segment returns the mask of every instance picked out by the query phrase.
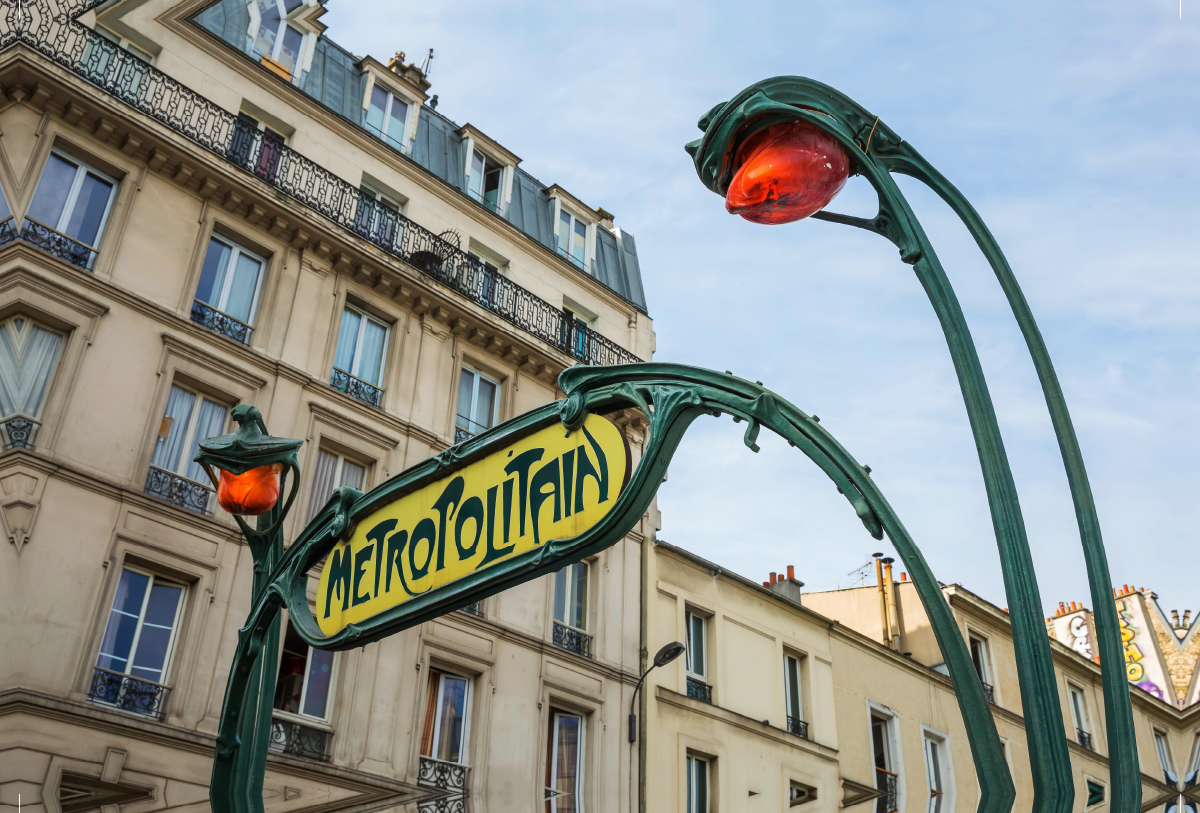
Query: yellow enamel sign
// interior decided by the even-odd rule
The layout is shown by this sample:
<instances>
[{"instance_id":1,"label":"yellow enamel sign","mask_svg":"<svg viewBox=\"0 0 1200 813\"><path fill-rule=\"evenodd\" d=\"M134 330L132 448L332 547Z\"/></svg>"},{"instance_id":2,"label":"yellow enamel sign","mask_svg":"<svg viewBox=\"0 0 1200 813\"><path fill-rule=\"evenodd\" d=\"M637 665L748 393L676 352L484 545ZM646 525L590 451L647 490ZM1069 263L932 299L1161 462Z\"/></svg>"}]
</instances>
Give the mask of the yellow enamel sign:
<instances>
[{"instance_id":1,"label":"yellow enamel sign","mask_svg":"<svg viewBox=\"0 0 1200 813\"><path fill-rule=\"evenodd\" d=\"M570 432L557 423L392 502L359 521L351 539L336 546L325 561L318 585L316 611L318 623L325 635L333 635L351 623L365 620L411 599L553 540L575 537L593 526L610 511L627 478L629 458L622 433L606 418L589 414L581 428Z\"/></svg>"}]
</instances>

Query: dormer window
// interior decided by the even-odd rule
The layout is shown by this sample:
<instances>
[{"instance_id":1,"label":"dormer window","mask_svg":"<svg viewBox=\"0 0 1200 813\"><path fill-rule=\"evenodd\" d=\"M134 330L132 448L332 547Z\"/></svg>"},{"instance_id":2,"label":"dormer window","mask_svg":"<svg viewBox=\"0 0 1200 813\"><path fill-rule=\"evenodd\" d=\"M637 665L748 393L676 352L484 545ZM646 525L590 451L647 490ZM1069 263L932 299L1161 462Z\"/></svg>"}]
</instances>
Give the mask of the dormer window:
<instances>
[{"instance_id":1,"label":"dormer window","mask_svg":"<svg viewBox=\"0 0 1200 813\"><path fill-rule=\"evenodd\" d=\"M265 66L289 81L295 81L300 73L301 59L306 33L295 24L295 20L309 4L307 0L252 0L248 3L251 14L252 55L261 59Z\"/></svg>"},{"instance_id":2,"label":"dormer window","mask_svg":"<svg viewBox=\"0 0 1200 813\"><path fill-rule=\"evenodd\" d=\"M558 247L559 253L581 269L585 269L587 225L566 209L561 207L558 232Z\"/></svg>"},{"instance_id":3,"label":"dormer window","mask_svg":"<svg viewBox=\"0 0 1200 813\"><path fill-rule=\"evenodd\" d=\"M406 123L409 104L376 84L372 87L369 107L365 112L364 126L374 135L399 150L405 151Z\"/></svg>"},{"instance_id":4,"label":"dormer window","mask_svg":"<svg viewBox=\"0 0 1200 813\"><path fill-rule=\"evenodd\" d=\"M499 214L501 207L500 203L502 190L503 166L476 148L473 152L468 180L468 194L474 199Z\"/></svg>"}]
</instances>

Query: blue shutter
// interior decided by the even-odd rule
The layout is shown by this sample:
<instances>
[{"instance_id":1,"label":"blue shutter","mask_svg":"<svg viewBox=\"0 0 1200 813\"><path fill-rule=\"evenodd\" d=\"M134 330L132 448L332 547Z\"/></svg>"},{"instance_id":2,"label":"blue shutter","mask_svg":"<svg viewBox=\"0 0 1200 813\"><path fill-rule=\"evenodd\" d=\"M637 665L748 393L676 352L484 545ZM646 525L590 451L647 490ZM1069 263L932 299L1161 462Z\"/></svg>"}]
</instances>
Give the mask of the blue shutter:
<instances>
[{"instance_id":1,"label":"blue shutter","mask_svg":"<svg viewBox=\"0 0 1200 813\"><path fill-rule=\"evenodd\" d=\"M620 240L622 265L624 269L624 275L629 292L627 298L642 309L646 309L645 297L637 255L635 242L633 236L627 232L622 231Z\"/></svg>"}]
</instances>

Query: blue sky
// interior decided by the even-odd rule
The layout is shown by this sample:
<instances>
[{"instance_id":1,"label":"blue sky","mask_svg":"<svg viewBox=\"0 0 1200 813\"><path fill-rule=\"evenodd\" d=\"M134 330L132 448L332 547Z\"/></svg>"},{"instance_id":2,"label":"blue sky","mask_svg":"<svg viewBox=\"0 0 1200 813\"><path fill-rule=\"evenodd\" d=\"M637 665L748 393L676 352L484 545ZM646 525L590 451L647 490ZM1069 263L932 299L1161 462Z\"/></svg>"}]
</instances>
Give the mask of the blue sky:
<instances>
[{"instance_id":1,"label":"blue sky","mask_svg":"<svg viewBox=\"0 0 1200 813\"><path fill-rule=\"evenodd\" d=\"M812 414L867 465L942 581L961 583L1001 606L1007 606L977 459L958 387L940 329L916 279L891 245L875 235L816 221L761 227L724 213L723 200L702 188L683 149L702 113L758 79L792 73L834 85L883 119L964 191L996 234L1027 294L1056 364L1089 467L1115 582L1153 588L1165 609L1200 608L1189 563L1200 518L1197 408L1200 392L1200 165L1194 145L1200 119L1200 0L1100 2L689 2L531 3L333 0L325 19L331 37L352 51L385 60L399 49L418 61L430 46L437 53L430 76L442 113L477 126L517 154L529 172L617 215L616 223L636 236L660 360L701 365L761 381ZM776 439L755 456L741 444L742 427L706 418L690 432L660 493L664 538L756 580L791 563L809 590L833 589L878 549L834 488L806 458ZM991 388L1020 493L1046 609L1063 599L1090 602L1069 492L1037 379L1002 293L965 232L930 192L901 180L962 300ZM875 211L869 186L854 178L830 209L865 216Z\"/></svg>"}]
</instances>

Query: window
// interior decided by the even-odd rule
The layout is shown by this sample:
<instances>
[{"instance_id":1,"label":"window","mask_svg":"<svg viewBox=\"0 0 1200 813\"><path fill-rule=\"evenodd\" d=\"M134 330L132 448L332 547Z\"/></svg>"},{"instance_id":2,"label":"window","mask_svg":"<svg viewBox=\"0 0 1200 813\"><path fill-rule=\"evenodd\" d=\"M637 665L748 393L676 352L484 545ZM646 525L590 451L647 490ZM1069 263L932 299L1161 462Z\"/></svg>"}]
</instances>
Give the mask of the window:
<instances>
[{"instance_id":1,"label":"window","mask_svg":"<svg viewBox=\"0 0 1200 813\"><path fill-rule=\"evenodd\" d=\"M405 140L408 103L375 84L372 88L368 109L364 113L364 126L373 134L398 150L404 151L406 147Z\"/></svg>"},{"instance_id":2,"label":"window","mask_svg":"<svg viewBox=\"0 0 1200 813\"><path fill-rule=\"evenodd\" d=\"M578 219L564 208L560 208L560 220L558 230L558 252L580 268L585 268L585 260L587 225Z\"/></svg>"},{"instance_id":3,"label":"window","mask_svg":"<svg viewBox=\"0 0 1200 813\"><path fill-rule=\"evenodd\" d=\"M232 138L226 155L227 159L256 175L268 183L274 184L278 168L283 154L286 137L251 115L241 111L237 117Z\"/></svg>"},{"instance_id":4,"label":"window","mask_svg":"<svg viewBox=\"0 0 1200 813\"><path fill-rule=\"evenodd\" d=\"M1173 769L1173 760L1171 759L1169 747L1165 733L1158 730L1153 730L1156 749L1165 782L1173 787L1177 785L1177 778Z\"/></svg>"},{"instance_id":5,"label":"window","mask_svg":"<svg viewBox=\"0 0 1200 813\"><path fill-rule=\"evenodd\" d=\"M224 433L228 411L226 407L174 383L170 390L164 415L154 449L145 489L147 493L198 513L208 513L212 491L206 484L207 476L201 466L193 460L200 441Z\"/></svg>"},{"instance_id":6,"label":"window","mask_svg":"<svg viewBox=\"0 0 1200 813\"><path fill-rule=\"evenodd\" d=\"M786 724L787 730L798 736L808 738L808 725L804 721L801 685L801 665L800 660L796 655L784 654L784 676Z\"/></svg>"},{"instance_id":7,"label":"window","mask_svg":"<svg viewBox=\"0 0 1200 813\"><path fill-rule=\"evenodd\" d=\"M62 334L41 326L22 314L0 322L0 425L3 429L3 443L5 448L32 448L35 442L41 411L54 376L65 338Z\"/></svg>"},{"instance_id":8,"label":"window","mask_svg":"<svg viewBox=\"0 0 1200 813\"><path fill-rule=\"evenodd\" d=\"M578 630L586 630L588 564L581 562L567 566L554 574L554 620L560 623Z\"/></svg>"},{"instance_id":9,"label":"window","mask_svg":"<svg viewBox=\"0 0 1200 813\"><path fill-rule=\"evenodd\" d=\"M332 386L375 407L380 407L382 391L380 385L389 332L387 325L353 306L345 305L335 354Z\"/></svg>"},{"instance_id":10,"label":"window","mask_svg":"<svg viewBox=\"0 0 1200 813\"><path fill-rule=\"evenodd\" d=\"M195 297L191 317L194 322L241 343L249 344L255 314L258 302L265 263L264 259L231 241L214 233L210 238Z\"/></svg>"},{"instance_id":11,"label":"window","mask_svg":"<svg viewBox=\"0 0 1200 813\"><path fill-rule=\"evenodd\" d=\"M94 30L96 34L124 49L146 63L153 63L154 59L153 55L135 45L128 38L123 37L108 29L101 27L96 27Z\"/></svg>"},{"instance_id":12,"label":"window","mask_svg":"<svg viewBox=\"0 0 1200 813\"><path fill-rule=\"evenodd\" d=\"M305 7L305 0L252 0L250 7L258 12L257 29L251 21L252 52L255 57L267 57L283 69L282 77L291 80L296 79L304 36L301 30L288 22L295 12Z\"/></svg>"},{"instance_id":13,"label":"window","mask_svg":"<svg viewBox=\"0 0 1200 813\"><path fill-rule=\"evenodd\" d=\"M1087 800L1086 800L1085 809L1090 809L1104 803L1106 798L1105 787L1102 783L1091 779L1086 779Z\"/></svg>"},{"instance_id":14,"label":"window","mask_svg":"<svg viewBox=\"0 0 1200 813\"><path fill-rule=\"evenodd\" d=\"M688 754L686 767L687 781L686 813L708 813L709 809L710 785L710 761L704 758L693 754Z\"/></svg>"},{"instance_id":15,"label":"window","mask_svg":"<svg viewBox=\"0 0 1200 813\"><path fill-rule=\"evenodd\" d=\"M397 249L402 243L404 233L401 204L363 183L360 187L360 194L355 219L355 231L364 238L389 251Z\"/></svg>"},{"instance_id":16,"label":"window","mask_svg":"<svg viewBox=\"0 0 1200 813\"><path fill-rule=\"evenodd\" d=\"M974 666L989 702L994 702L994 691L990 671L990 661L988 643L986 639L969 634L969 648Z\"/></svg>"},{"instance_id":17,"label":"window","mask_svg":"<svg viewBox=\"0 0 1200 813\"><path fill-rule=\"evenodd\" d=\"M590 321L568 308L564 308L563 330L564 334L562 343L577 359L588 359L589 337L589 330L591 326Z\"/></svg>"},{"instance_id":18,"label":"window","mask_svg":"<svg viewBox=\"0 0 1200 813\"><path fill-rule=\"evenodd\" d=\"M22 231L23 237L48 250L65 260L85 269L90 269L109 213L117 182L112 178L54 149L48 158L27 213L26 221ZM70 241L62 241L64 235Z\"/></svg>"},{"instance_id":19,"label":"window","mask_svg":"<svg viewBox=\"0 0 1200 813\"><path fill-rule=\"evenodd\" d=\"M1076 739L1079 744L1090 750L1093 748L1091 736L1086 716L1086 705L1082 690L1072 685L1068 684L1069 703L1073 722L1076 732Z\"/></svg>"},{"instance_id":20,"label":"window","mask_svg":"<svg viewBox=\"0 0 1200 813\"><path fill-rule=\"evenodd\" d=\"M328 718L330 690L332 685L334 652L313 649L306 644L289 622L284 633L273 707L277 711L323 721Z\"/></svg>"},{"instance_id":21,"label":"window","mask_svg":"<svg viewBox=\"0 0 1200 813\"><path fill-rule=\"evenodd\" d=\"M444 762L460 764L467 762L468 722L471 682L469 678L436 670L431 670L426 706L425 720L421 744L421 754Z\"/></svg>"},{"instance_id":22,"label":"window","mask_svg":"<svg viewBox=\"0 0 1200 813\"><path fill-rule=\"evenodd\" d=\"M124 568L121 573L102 640L88 698L137 713L159 716L164 694L162 684L173 648L185 586L136 569Z\"/></svg>"},{"instance_id":23,"label":"window","mask_svg":"<svg viewBox=\"0 0 1200 813\"><path fill-rule=\"evenodd\" d=\"M948 767L949 752L945 739L926 732L924 739L926 772L930 795L927 809L929 813L947 813L954 808L947 796L951 788L949 784Z\"/></svg>"},{"instance_id":24,"label":"window","mask_svg":"<svg viewBox=\"0 0 1200 813\"><path fill-rule=\"evenodd\" d=\"M550 717L549 740L546 774L546 813L581 813L583 805L585 727L584 716L552 708Z\"/></svg>"},{"instance_id":25,"label":"window","mask_svg":"<svg viewBox=\"0 0 1200 813\"><path fill-rule=\"evenodd\" d=\"M818 792L816 788L794 780L789 781L788 807L794 807L799 806L818 799Z\"/></svg>"},{"instance_id":26,"label":"window","mask_svg":"<svg viewBox=\"0 0 1200 813\"><path fill-rule=\"evenodd\" d=\"M500 213L501 203L500 199L503 173L503 166L475 148L473 152L468 180L468 194L474 199L493 211Z\"/></svg>"},{"instance_id":27,"label":"window","mask_svg":"<svg viewBox=\"0 0 1200 813\"><path fill-rule=\"evenodd\" d=\"M366 471L365 467L342 456L319 448L306 522L310 522L325 505L335 488L347 487L363 491Z\"/></svg>"},{"instance_id":28,"label":"window","mask_svg":"<svg viewBox=\"0 0 1200 813\"><path fill-rule=\"evenodd\" d=\"M875 813L893 813L899 809L898 788L898 774L892 751L892 718L880 714L872 713L870 719L872 746L872 754L875 770L876 788L884 793L876 800Z\"/></svg>"},{"instance_id":29,"label":"window","mask_svg":"<svg viewBox=\"0 0 1200 813\"><path fill-rule=\"evenodd\" d=\"M461 370L455 427L455 443L460 442L492 428L498 420L499 400L499 384L478 371L464 365Z\"/></svg>"},{"instance_id":30,"label":"window","mask_svg":"<svg viewBox=\"0 0 1200 813\"><path fill-rule=\"evenodd\" d=\"M687 647L686 665L688 674L703 679L707 678L706 618L687 611L685 617L686 621Z\"/></svg>"}]
</instances>

